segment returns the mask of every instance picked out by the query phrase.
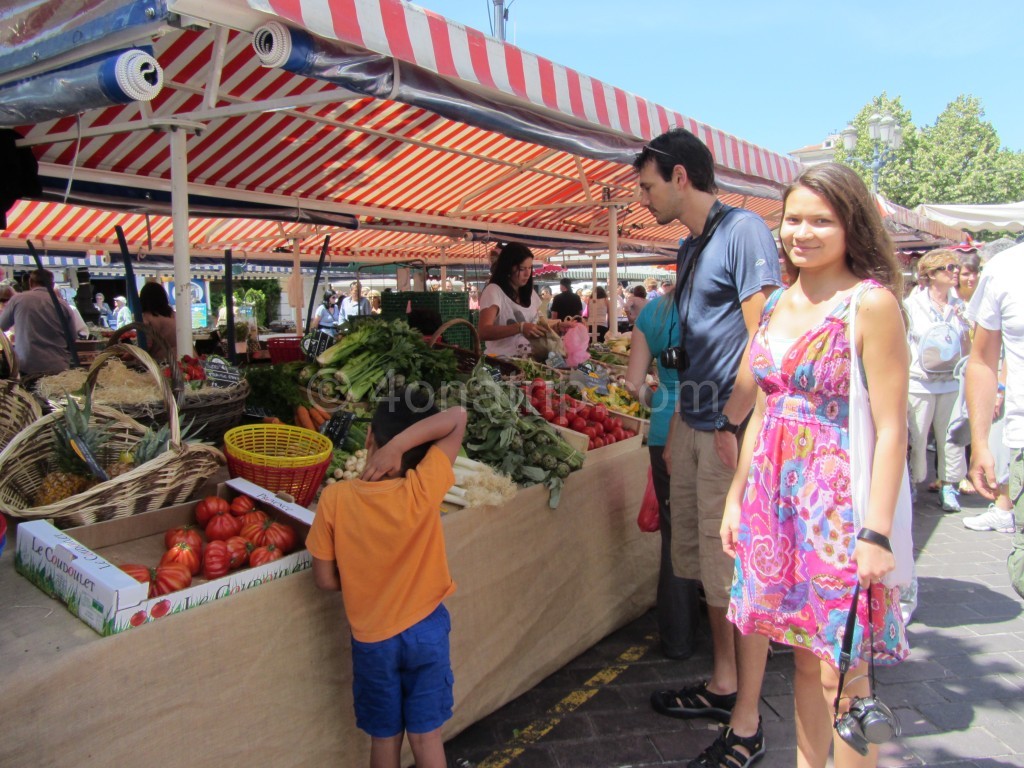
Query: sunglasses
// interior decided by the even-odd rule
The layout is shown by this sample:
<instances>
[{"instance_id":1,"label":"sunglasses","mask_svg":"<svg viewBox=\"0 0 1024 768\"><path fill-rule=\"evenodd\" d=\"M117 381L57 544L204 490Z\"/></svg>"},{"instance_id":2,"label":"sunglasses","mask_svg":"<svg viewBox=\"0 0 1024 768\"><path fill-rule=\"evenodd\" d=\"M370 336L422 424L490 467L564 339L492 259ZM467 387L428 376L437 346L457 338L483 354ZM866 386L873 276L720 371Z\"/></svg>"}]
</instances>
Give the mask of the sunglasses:
<instances>
[{"instance_id":1,"label":"sunglasses","mask_svg":"<svg viewBox=\"0 0 1024 768\"><path fill-rule=\"evenodd\" d=\"M931 270L931 274L943 271L954 272L959 271L960 268L958 264L952 263L942 267L938 267Z\"/></svg>"},{"instance_id":2,"label":"sunglasses","mask_svg":"<svg viewBox=\"0 0 1024 768\"><path fill-rule=\"evenodd\" d=\"M667 158L671 160L677 164L681 164L678 159L672 154L664 150L659 149L655 147L650 144L644 145L644 149L652 152Z\"/></svg>"}]
</instances>

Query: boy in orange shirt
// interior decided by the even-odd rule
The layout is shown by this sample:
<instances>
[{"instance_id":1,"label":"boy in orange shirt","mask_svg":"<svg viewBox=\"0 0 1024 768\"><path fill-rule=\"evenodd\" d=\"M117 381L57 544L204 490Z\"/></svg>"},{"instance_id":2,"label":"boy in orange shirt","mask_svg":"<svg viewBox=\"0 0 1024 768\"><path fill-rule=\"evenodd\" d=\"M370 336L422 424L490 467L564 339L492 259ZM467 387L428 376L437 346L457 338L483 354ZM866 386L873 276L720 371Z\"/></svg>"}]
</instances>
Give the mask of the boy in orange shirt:
<instances>
[{"instance_id":1,"label":"boy in orange shirt","mask_svg":"<svg viewBox=\"0 0 1024 768\"><path fill-rule=\"evenodd\" d=\"M403 735L407 733L418 768L446 768L441 726L452 716L453 680L449 655L450 618L442 602L456 587L449 574L439 510L444 496L454 483L452 465L460 449L466 423L466 410L456 407L439 413L422 393L404 389L379 404L367 437L368 459L361 478L331 485L323 493L306 543L313 560L313 575L318 588L341 592L352 633L353 693L357 725L371 736L371 768L399 768Z\"/></svg>"}]
</instances>

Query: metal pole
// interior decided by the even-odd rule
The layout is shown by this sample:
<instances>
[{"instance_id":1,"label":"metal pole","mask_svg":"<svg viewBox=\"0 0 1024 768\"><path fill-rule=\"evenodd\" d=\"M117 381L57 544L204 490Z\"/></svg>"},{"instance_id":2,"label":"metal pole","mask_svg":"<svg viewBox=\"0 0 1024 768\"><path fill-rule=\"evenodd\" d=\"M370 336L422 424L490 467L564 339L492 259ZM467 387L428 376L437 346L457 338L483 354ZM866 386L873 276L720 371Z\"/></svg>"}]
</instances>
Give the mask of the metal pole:
<instances>
[{"instance_id":1,"label":"metal pole","mask_svg":"<svg viewBox=\"0 0 1024 768\"><path fill-rule=\"evenodd\" d=\"M494 11L493 18L493 33L496 38L503 41L505 40L505 19L504 0L493 0Z\"/></svg>"},{"instance_id":2,"label":"metal pole","mask_svg":"<svg viewBox=\"0 0 1024 768\"><path fill-rule=\"evenodd\" d=\"M301 269L301 258L298 238L292 238L292 261L293 271L289 283L289 300L293 310L295 327L297 335L302 336L303 332L302 314L304 295L304 287ZM315 297L310 297L312 302Z\"/></svg>"},{"instance_id":3,"label":"metal pole","mask_svg":"<svg viewBox=\"0 0 1024 768\"><path fill-rule=\"evenodd\" d=\"M618 246L617 206L609 206L609 242L608 283L607 288L609 295L609 316L608 320L609 334L613 337L618 335L618 287L617 268Z\"/></svg>"},{"instance_id":4,"label":"metal pole","mask_svg":"<svg viewBox=\"0 0 1024 768\"><path fill-rule=\"evenodd\" d=\"M187 132L183 129L172 129L169 134L171 159L171 191L173 258L176 308L176 334L177 352L179 356L193 353L191 318L190 254L189 248L188 205Z\"/></svg>"}]
</instances>

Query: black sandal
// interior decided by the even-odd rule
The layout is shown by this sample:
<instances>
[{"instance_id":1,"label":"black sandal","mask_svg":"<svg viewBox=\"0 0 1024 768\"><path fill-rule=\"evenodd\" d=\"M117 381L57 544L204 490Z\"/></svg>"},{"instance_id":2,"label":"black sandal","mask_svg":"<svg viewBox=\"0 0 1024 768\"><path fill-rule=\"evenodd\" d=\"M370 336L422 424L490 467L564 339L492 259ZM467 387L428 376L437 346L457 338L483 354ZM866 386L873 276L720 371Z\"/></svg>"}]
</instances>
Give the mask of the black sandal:
<instances>
[{"instance_id":1,"label":"black sandal","mask_svg":"<svg viewBox=\"0 0 1024 768\"><path fill-rule=\"evenodd\" d=\"M738 737L731 727L726 727L716 740L696 758L688 763L687 768L749 768L762 758L766 752L760 718L758 728L754 736L748 737ZM741 747L745 752L736 748Z\"/></svg>"},{"instance_id":2,"label":"black sandal","mask_svg":"<svg viewBox=\"0 0 1024 768\"><path fill-rule=\"evenodd\" d=\"M683 719L708 718L727 724L736 701L736 694L716 694L707 690L707 680L698 684L675 691L669 690L654 692L651 697L651 704L654 710L660 714Z\"/></svg>"}]
</instances>

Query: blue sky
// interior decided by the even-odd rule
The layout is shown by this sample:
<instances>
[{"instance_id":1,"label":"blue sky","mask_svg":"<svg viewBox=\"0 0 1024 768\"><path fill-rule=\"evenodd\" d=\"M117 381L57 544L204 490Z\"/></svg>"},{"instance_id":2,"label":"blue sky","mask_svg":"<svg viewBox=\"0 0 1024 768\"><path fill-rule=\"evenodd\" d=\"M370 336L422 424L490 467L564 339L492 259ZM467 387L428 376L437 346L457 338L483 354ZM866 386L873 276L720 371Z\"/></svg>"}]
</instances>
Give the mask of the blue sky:
<instances>
[{"instance_id":1,"label":"blue sky","mask_svg":"<svg viewBox=\"0 0 1024 768\"><path fill-rule=\"evenodd\" d=\"M865 103L883 91L901 98L918 126L933 124L946 105L963 92L978 96L1004 147L1024 151L1024 0L862 0L858 3L830 0L731 0L727 2L683 0L512 0L506 38L521 47L780 153L822 141L830 132L841 130ZM422 0L416 3L468 26L489 32L493 0Z\"/></svg>"}]
</instances>

